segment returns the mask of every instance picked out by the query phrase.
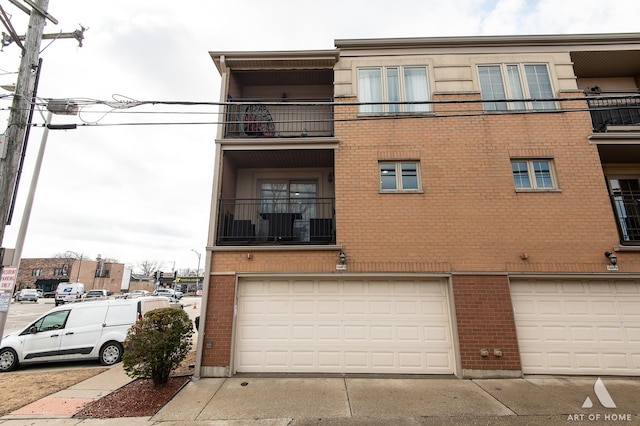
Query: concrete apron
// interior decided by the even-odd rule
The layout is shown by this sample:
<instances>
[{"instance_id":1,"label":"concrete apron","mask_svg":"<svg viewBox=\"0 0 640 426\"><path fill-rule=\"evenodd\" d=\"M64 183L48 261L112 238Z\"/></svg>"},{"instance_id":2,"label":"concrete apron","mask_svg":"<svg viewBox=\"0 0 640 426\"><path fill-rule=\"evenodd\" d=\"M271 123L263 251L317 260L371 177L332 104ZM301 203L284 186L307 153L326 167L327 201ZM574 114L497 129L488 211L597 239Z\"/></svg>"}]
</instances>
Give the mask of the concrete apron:
<instances>
[{"instance_id":1,"label":"concrete apron","mask_svg":"<svg viewBox=\"0 0 640 426\"><path fill-rule=\"evenodd\" d=\"M565 424L572 421L596 421L600 424L640 424L640 378L622 378L608 377L602 380L617 408L607 408L601 404L594 387L597 377L578 378L545 376L520 379L481 379L473 380L426 378L254 378L248 377L203 379L190 383L168 404L153 417L153 421L236 421L263 419L266 424L317 424L321 419L324 424L388 423L391 418L394 424L438 424L443 421L474 424L480 418L499 424ZM594 405L590 408L582 408L587 396Z\"/></svg>"}]
</instances>

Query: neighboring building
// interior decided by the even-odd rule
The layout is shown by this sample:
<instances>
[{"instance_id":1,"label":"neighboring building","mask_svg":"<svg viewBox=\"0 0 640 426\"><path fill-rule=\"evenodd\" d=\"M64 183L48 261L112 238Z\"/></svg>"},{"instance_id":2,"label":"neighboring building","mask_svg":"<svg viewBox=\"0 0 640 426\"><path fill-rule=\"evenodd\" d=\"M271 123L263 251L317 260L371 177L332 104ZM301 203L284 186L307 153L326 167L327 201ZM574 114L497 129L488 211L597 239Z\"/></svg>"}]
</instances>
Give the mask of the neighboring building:
<instances>
[{"instance_id":1,"label":"neighboring building","mask_svg":"<svg viewBox=\"0 0 640 426\"><path fill-rule=\"evenodd\" d=\"M123 276L125 269L125 265L120 263L105 262L101 257L95 260L68 258L28 258L21 259L16 286L16 290L24 288L41 288L46 296L54 292L60 282L82 282L85 286L85 290L98 289L106 289L116 293L120 293Z\"/></svg>"},{"instance_id":2,"label":"neighboring building","mask_svg":"<svg viewBox=\"0 0 640 426\"><path fill-rule=\"evenodd\" d=\"M226 103L216 140L212 206L197 375L222 377L240 372L454 374L460 377L516 377L526 374L640 375L640 131L640 34L594 35L505 36L359 40L336 40L336 50L284 52L210 52L222 79L221 101Z\"/></svg>"},{"instance_id":3,"label":"neighboring building","mask_svg":"<svg viewBox=\"0 0 640 426\"><path fill-rule=\"evenodd\" d=\"M131 292L135 290L145 290L150 292L155 290L155 283L152 277L150 277L145 274L134 274L132 273L129 280L129 284L128 288L122 290L127 292Z\"/></svg>"},{"instance_id":4,"label":"neighboring building","mask_svg":"<svg viewBox=\"0 0 640 426\"><path fill-rule=\"evenodd\" d=\"M171 288L181 291L185 294L198 294L198 290L202 291L203 277L178 276L176 272L163 272L161 277L157 277L158 271L151 277L142 274L131 274L128 289L123 288L123 292L130 292L136 290L141 290L154 291L156 287Z\"/></svg>"}]
</instances>

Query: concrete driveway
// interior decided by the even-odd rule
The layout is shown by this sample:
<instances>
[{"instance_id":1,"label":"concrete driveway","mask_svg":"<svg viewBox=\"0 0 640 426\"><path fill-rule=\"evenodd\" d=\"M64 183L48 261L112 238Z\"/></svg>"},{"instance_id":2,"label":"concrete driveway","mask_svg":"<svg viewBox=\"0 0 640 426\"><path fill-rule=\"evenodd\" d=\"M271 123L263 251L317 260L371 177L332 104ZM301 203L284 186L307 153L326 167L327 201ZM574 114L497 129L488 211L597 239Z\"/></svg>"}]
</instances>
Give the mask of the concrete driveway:
<instances>
[{"instance_id":1,"label":"concrete driveway","mask_svg":"<svg viewBox=\"0 0 640 426\"><path fill-rule=\"evenodd\" d=\"M602 380L604 388L616 407L606 409L606 399L600 389L598 395L594 388L597 377L545 377L520 379L497 379L463 380L455 378L350 378L255 377L209 378L190 383L151 420L173 422L214 422L220 424L305 425L436 425L444 424L553 425L581 424L620 425L640 424L640 378L625 378L607 377ZM588 399L592 404L591 408L582 407Z\"/></svg>"}]
</instances>

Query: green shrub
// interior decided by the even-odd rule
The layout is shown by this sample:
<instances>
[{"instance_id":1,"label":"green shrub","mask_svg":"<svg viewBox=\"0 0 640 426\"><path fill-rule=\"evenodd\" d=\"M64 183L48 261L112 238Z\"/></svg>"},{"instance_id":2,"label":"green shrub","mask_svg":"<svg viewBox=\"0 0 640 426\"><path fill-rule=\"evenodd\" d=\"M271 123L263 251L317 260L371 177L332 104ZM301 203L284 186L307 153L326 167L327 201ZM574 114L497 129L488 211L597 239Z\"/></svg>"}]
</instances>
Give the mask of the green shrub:
<instances>
[{"instance_id":1,"label":"green shrub","mask_svg":"<svg viewBox=\"0 0 640 426\"><path fill-rule=\"evenodd\" d=\"M149 378L153 380L154 385L160 385L168 382L172 370L176 368L187 355L191 347L191 337L193 333L193 325L188 316L183 310L171 308L163 308L147 312L144 317L130 328L124 343L125 349L123 357L123 367L128 376L135 378Z\"/></svg>"}]
</instances>

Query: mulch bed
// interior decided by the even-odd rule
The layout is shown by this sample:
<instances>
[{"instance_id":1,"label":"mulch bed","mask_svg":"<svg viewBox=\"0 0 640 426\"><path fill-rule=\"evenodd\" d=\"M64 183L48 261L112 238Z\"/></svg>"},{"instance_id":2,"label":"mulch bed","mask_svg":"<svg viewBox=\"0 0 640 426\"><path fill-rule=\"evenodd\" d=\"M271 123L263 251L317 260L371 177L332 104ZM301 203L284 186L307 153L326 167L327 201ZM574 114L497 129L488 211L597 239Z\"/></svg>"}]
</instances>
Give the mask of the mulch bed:
<instances>
[{"instance_id":1,"label":"mulch bed","mask_svg":"<svg viewBox=\"0 0 640 426\"><path fill-rule=\"evenodd\" d=\"M86 405L83 409L74 414L72 418L109 418L132 417L150 417L159 411L167 402L171 400L182 387L191 380L191 375L170 377L169 383L159 386L154 386L152 379L137 379L107 395Z\"/></svg>"}]
</instances>

